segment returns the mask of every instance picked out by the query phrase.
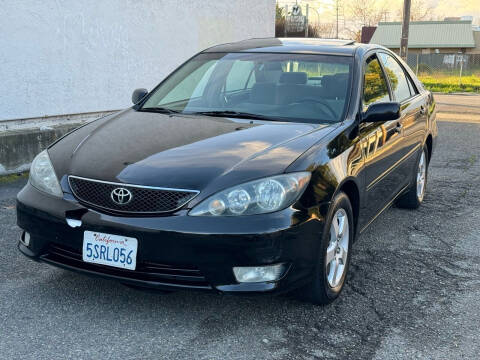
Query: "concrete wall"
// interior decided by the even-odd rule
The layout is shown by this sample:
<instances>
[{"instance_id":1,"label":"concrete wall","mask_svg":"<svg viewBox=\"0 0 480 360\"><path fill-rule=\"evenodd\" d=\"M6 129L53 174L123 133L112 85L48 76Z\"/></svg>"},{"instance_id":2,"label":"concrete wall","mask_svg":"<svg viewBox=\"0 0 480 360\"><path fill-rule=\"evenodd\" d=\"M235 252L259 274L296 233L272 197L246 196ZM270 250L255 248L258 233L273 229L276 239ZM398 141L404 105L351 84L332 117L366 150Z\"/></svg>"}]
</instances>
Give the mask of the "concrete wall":
<instances>
[{"instance_id":1,"label":"concrete wall","mask_svg":"<svg viewBox=\"0 0 480 360\"><path fill-rule=\"evenodd\" d=\"M13 173L17 173L29 170L31 162L35 156L53 142L81 124L73 123L50 127L10 131L0 132L0 176Z\"/></svg>"},{"instance_id":2,"label":"concrete wall","mask_svg":"<svg viewBox=\"0 0 480 360\"><path fill-rule=\"evenodd\" d=\"M1 2L0 11L0 80L0 120L102 111L124 108L131 105L131 93L135 88L144 87L150 89L182 62L200 50L218 43L234 41L254 37L274 36L275 0L76 0L16 0Z\"/></svg>"}]
</instances>

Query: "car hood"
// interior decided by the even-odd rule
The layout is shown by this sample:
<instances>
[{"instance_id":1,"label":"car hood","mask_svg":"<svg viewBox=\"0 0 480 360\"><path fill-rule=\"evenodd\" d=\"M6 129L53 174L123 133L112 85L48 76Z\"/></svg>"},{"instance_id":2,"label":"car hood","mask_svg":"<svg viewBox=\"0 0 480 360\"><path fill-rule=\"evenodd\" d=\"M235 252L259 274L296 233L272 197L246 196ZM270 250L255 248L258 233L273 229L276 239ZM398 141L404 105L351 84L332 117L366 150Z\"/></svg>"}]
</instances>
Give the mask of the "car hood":
<instances>
[{"instance_id":1,"label":"car hood","mask_svg":"<svg viewBox=\"0 0 480 360\"><path fill-rule=\"evenodd\" d=\"M170 115L137 111L130 109L100 119L78 129L61 139L48 149L59 179L68 174L100 180L161 187L216 191L222 188L260 177L281 173L296 159L331 130L328 125L263 121L192 115Z\"/></svg>"}]
</instances>

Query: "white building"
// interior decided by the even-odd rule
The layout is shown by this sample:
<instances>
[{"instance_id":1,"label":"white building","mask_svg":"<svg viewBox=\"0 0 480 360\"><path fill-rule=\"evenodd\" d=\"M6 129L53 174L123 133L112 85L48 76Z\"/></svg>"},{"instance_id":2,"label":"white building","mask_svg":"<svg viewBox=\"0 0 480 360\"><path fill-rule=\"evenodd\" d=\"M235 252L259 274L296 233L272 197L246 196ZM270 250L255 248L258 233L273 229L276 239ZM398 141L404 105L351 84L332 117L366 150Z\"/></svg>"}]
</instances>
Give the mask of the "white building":
<instances>
[{"instance_id":1,"label":"white building","mask_svg":"<svg viewBox=\"0 0 480 360\"><path fill-rule=\"evenodd\" d=\"M255 37L269 37L274 35L275 0L132 0L16 0L2 2L0 9L0 120L35 118L46 116L84 113L120 109L131 105L131 92L138 87L152 88L180 64L200 50L215 44Z\"/></svg>"}]
</instances>

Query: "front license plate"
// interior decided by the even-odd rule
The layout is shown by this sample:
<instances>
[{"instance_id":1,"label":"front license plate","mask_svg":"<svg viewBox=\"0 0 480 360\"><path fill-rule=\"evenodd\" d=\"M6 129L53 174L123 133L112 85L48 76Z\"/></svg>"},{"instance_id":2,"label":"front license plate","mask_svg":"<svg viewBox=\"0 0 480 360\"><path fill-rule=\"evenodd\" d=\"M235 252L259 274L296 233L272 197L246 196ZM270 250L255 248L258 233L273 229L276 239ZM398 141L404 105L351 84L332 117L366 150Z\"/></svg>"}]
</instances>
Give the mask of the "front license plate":
<instances>
[{"instance_id":1,"label":"front license plate","mask_svg":"<svg viewBox=\"0 0 480 360\"><path fill-rule=\"evenodd\" d=\"M136 261L138 242L136 238L115 235L89 231L85 231L84 235L82 257L84 262L99 264L126 269L135 270L136 266Z\"/></svg>"}]
</instances>

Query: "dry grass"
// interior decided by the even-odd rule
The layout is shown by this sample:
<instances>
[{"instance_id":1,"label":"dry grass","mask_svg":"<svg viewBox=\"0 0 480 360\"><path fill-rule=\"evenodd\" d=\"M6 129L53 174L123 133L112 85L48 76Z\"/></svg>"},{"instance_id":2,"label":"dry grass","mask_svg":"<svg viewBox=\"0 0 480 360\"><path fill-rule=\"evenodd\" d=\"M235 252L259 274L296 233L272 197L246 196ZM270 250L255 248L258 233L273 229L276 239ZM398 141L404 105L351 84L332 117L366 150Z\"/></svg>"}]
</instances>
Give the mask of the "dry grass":
<instances>
[{"instance_id":1,"label":"dry grass","mask_svg":"<svg viewBox=\"0 0 480 360\"><path fill-rule=\"evenodd\" d=\"M427 89L436 92L448 93L457 92L471 92L480 93L480 74L478 75L463 76L461 79L457 76L436 75L424 75L420 74L418 77L423 83Z\"/></svg>"},{"instance_id":2,"label":"dry grass","mask_svg":"<svg viewBox=\"0 0 480 360\"><path fill-rule=\"evenodd\" d=\"M22 172L24 173L20 173L5 175L1 175L0 178L0 184L4 184L12 182L22 178L27 178L29 174L28 172Z\"/></svg>"}]
</instances>

